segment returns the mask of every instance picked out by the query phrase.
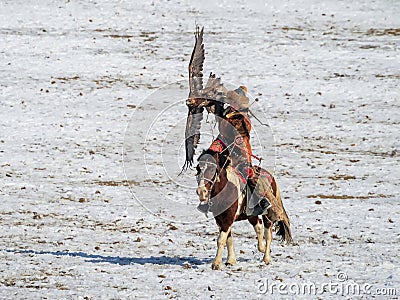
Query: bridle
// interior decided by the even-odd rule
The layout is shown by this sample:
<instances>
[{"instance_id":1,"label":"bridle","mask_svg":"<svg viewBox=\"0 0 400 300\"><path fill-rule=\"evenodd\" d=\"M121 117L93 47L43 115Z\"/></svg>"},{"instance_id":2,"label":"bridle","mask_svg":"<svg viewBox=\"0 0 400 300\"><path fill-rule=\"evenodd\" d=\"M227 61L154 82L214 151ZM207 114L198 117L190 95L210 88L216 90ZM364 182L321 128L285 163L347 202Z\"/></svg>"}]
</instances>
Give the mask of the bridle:
<instances>
[{"instance_id":1,"label":"bridle","mask_svg":"<svg viewBox=\"0 0 400 300\"><path fill-rule=\"evenodd\" d=\"M201 182L209 182L211 185L208 195L208 202L210 202L210 199L211 191L213 188L218 178L219 174L218 166L216 163L212 162L206 160L205 162L204 160L204 167L202 168L201 169L199 165L199 172L200 173L196 174L198 184ZM205 177L206 170L211 166L214 166L215 170L215 171L212 178L209 178Z\"/></svg>"},{"instance_id":2,"label":"bridle","mask_svg":"<svg viewBox=\"0 0 400 300\"><path fill-rule=\"evenodd\" d=\"M199 158L199 163L197 167L198 171L196 175L198 184L198 187L201 187L200 182L207 191L207 199L203 200L204 205L208 205L208 209L210 209L214 202L211 199L211 193L215 185L219 178L220 171L225 165L221 168L217 160L214 156L215 154L219 156L221 153L215 152L211 154L206 152L204 152ZM207 170L212 167L214 170L212 177L206 177ZM206 186L209 182L210 186L208 189ZM202 157L204 154L205 158L203 160Z\"/></svg>"},{"instance_id":3,"label":"bridle","mask_svg":"<svg viewBox=\"0 0 400 300\"><path fill-rule=\"evenodd\" d=\"M210 183L210 187L211 188L207 189L208 193L208 198L206 202L210 208L213 204L213 203L210 198L211 198L211 192L213 189L215 184L218 180L220 175L220 171L224 169L227 164L229 160L228 156L225 160L223 165L221 167L218 163L210 161L206 159L202 161L200 157L199 162L198 169L198 173L196 174L198 185L201 181ZM211 166L214 167L215 171L212 177L213 178L209 178L205 177L206 170ZM219 153L217 152L218 156L222 154L226 149L223 150L223 151ZM201 169L200 164L201 162L205 163L204 164ZM214 158L211 154L208 154L209 155ZM207 153L202 154L207 155ZM205 188L205 183L204 186Z\"/></svg>"}]
</instances>

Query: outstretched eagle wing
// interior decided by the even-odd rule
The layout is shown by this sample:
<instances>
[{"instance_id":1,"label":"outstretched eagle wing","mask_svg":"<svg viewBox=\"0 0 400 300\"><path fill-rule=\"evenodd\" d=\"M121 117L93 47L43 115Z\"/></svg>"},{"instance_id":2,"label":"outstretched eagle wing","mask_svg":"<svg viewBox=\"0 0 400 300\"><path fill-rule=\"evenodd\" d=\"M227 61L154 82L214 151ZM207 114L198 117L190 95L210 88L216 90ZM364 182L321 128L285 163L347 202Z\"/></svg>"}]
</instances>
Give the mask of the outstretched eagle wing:
<instances>
[{"instance_id":1,"label":"outstretched eagle wing","mask_svg":"<svg viewBox=\"0 0 400 300\"><path fill-rule=\"evenodd\" d=\"M204 26L201 30L197 25L195 35L195 44L192 53L188 69L189 73L189 86L190 90L188 99L186 103L188 107L188 113L185 134L185 141L186 159L182 171L184 171L189 167L193 165L193 159L195 151L200 139L200 134L201 122L203 118L203 113L204 107L200 106L201 102L197 99L200 95L203 88L203 65L205 57L203 38L203 34Z\"/></svg>"},{"instance_id":2,"label":"outstretched eagle wing","mask_svg":"<svg viewBox=\"0 0 400 300\"><path fill-rule=\"evenodd\" d=\"M203 34L204 26L201 30L197 25L195 35L195 45L193 50L188 68L189 74L189 86L190 90L189 94L189 98L194 97L198 97L200 93L203 88L203 67L205 56L204 46L203 41Z\"/></svg>"}]
</instances>

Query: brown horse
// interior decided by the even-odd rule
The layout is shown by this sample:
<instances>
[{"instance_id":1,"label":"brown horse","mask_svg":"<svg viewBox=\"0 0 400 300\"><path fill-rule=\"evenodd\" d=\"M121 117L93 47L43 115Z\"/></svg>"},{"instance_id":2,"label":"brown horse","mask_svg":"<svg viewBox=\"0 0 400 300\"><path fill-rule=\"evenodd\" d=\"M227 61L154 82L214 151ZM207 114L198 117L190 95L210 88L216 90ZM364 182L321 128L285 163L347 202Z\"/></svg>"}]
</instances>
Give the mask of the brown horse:
<instances>
[{"instance_id":1,"label":"brown horse","mask_svg":"<svg viewBox=\"0 0 400 300\"><path fill-rule=\"evenodd\" d=\"M200 199L200 207L207 207L208 211L212 212L219 228L219 236L217 242L218 251L212 265L212 269L217 270L221 269L223 248L227 245L228 255L226 265L233 265L237 262L234 250L231 230L234 222L247 219L253 226L257 235L258 245L258 250L264 253L263 261L267 264L270 262L270 247L272 239L272 231L274 223L278 227L277 234L289 243L292 239L290 229L290 221L284 209L277 184L273 177L271 186L275 197L283 212L283 216L278 218L270 207L266 215L258 216L250 216L246 215L246 195L244 191L248 191L241 182L240 178L232 166L230 159L226 151L218 152L208 149L199 156L197 168L197 178L198 184L197 193ZM266 243L262 240L265 236Z\"/></svg>"}]
</instances>

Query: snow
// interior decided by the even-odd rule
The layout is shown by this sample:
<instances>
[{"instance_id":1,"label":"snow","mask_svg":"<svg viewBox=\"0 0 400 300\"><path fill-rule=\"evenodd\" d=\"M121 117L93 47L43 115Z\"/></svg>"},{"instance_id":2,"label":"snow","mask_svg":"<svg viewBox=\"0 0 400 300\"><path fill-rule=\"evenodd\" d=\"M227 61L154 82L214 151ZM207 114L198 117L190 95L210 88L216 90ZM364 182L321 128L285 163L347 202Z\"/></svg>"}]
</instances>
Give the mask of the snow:
<instances>
[{"instance_id":1,"label":"snow","mask_svg":"<svg viewBox=\"0 0 400 300\"><path fill-rule=\"evenodd\" d=\"M346 274L348 283L370 284L372 294L347 294L348 298L383 299L400 297L399 242L400 123L399 70L400 5L395 1L252 1L153 1L1 1L0 6L0 124L2 131L0 138L0 229L0 299L260 299L270 296L270 292L262 294L262 284L316 284L318 293L311 298L337 299L338 295L320 287L329 282L338 283L340 271ZM214 71L230 88L245 84L252 98L260 98L251 108L267 126L263 126L253 119L254 152L264 158L263 166L274 170L292 223L294 245L285 245L274 238L270 266L262 265L262 254L257 252L256 236L249 223L239 222L234 225L234 241L238 264L218 271L211 271L211 262L216 252L217 228L213 219L198 212L193 169L178 177L184 158L183 139L186 111L184 101L187 94L187 66L193 45L195 22L205 26L206 73ZM216 132L211 118L203 125L202 148L206 148ZM396 288L397 296L378 296L377 288ZM279 293L275 288L273 298L307 298L311 296Z\"/></svg>"}]
</instances>

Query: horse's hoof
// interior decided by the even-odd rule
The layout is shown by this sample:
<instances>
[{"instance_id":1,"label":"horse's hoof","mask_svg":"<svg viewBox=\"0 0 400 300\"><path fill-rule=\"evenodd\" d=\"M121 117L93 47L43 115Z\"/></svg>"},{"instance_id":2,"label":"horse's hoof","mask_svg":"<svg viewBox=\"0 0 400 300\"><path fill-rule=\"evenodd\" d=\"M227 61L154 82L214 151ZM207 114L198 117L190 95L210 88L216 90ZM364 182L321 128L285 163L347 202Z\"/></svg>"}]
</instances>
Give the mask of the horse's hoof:
<instances>
[{"instance_id":1,"label":"horse's hoof","mask_svg":"<svg viewBox=\"0 0 400 300\"><path fill-rule=\"evenodd\" d=\"M228 261L224 264L227 266L234 266L236 263L236 261Z\"/></svg>"},{"instance_id":2,"label":"horse's hoof","mask_svg":"<svg viewBox=\"0 0 400 300\"><path fill-rule=\"evenodd\" d=\"M212 270L221 270L220 265L221 264L214 264L213 262L212 266Z\"/></svg>"},{"instance_id":3,"label":"horse's hoof","mask_svg":"<svg viewBox=\"0 0 400 300\"><path fill-rule=\"evenodd\" d=\"M270 263L270 257L264 257L263 260L266 265L269 265Z\"/></svg>"}]
</instances>

